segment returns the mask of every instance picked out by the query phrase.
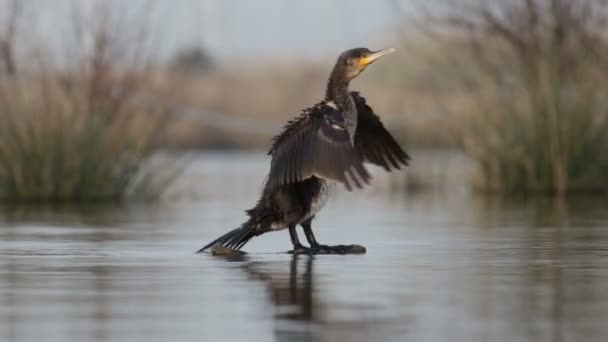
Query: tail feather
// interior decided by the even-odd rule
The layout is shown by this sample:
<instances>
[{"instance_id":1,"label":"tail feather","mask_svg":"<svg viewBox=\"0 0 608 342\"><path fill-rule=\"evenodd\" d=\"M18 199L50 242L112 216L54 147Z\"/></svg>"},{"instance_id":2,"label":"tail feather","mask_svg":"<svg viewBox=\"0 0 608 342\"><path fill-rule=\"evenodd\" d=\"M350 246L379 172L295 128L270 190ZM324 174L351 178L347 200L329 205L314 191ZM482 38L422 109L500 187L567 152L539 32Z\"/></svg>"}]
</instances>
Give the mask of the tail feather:
<instances>
[{"instance_id":1,"label":"tail feather","mask_svg":"<svg viewBox=\"0 0 608 342\"><path fill-rule=\"evenodd\" d=\"M271 231L271 227L278 222L283 222L282 215L275 206L268 204L267 193L258 202L255 207L246 211L249 219L239 227L228 232L200 249L197 253L203 252L214 246L226 247L239 250L252 238L266 232Z\"/></svg>"},{"instance_id":2,"label":"tail feather","mask_svg":"<svg viewBox=\"0 0 608 342\"><path fill-rule=\"evenodd\" d=\"M257 235L256 232L256 225L248 221L240 227L232 230L216 239L197 251L197 253L201 253L216 245L219 246L226 247L234 249L239 250L252 238Z\"/></svg>"}]
</instances>

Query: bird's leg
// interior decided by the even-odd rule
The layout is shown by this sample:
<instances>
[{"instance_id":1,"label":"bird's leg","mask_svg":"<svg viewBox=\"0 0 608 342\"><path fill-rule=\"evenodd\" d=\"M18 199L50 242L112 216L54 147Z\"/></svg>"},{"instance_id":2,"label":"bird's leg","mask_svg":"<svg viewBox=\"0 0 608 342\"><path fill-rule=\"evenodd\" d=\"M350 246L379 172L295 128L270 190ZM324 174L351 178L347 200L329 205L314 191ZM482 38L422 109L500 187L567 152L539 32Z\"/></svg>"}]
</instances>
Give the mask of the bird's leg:
<instances>
[{"instance_id":1,"label":"bird's leg","mask_svg":"<svg viewBox=\"0 0 608 342\"><path fill-rule=\"evenodd\" d=\"M316 247L320 246L315 237L313 232L312 231L311 226L312 218L301 223L301 225L304 231L305 235L305 236L311 247Z\"/></svg>"},{"instance_id":2,"label":"bird's leg","mask_svg":"<svg viewBox=\"0 0 608 342\"><path fill-rule=\"evenodd\" d=\"M362 246L352 245L339 245L331 246L319 244L315 237L311 227L311 223L312 219L306 221L301 223L301 225L304 231L306 238L310 245L310 248L313 254L338 254L361 253L366 251Z\"/></svg>"},{"instance_id":3,"label":"bird's leg","mask_svg":"<svg viewBox=\"0 0 608 342\"><path fill-rule=\"evenodd\" d=\"M304 246L300 243L296 229L296 225L290 225L289 228L289 232L291 241L293 246L293 250L288 253L297 254L303 253L305 254L309 254L311 253L311 249Z\"/></svg>"}]
</instances>

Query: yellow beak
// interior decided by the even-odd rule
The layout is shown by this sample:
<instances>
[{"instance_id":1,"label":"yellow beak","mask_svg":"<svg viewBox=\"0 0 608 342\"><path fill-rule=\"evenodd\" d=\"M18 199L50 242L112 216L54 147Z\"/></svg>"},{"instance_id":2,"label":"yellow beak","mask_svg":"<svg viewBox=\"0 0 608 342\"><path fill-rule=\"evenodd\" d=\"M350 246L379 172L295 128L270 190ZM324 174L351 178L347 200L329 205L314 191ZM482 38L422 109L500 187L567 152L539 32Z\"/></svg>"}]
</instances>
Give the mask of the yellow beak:
<instances>
[{"instance_id":1,"label":"yellow beak","mask_svg":"<svg viewBox=\"0 0 608 342\"><path fill-rule=\"evenodd\" d=\"M393 48L388 48L386 49L385 49L373 52L367 56L363 57L359 60L359 66L366 66L372 63L376 60L386 55L395 51L397 50Z\"/></svg>"}]
</instances>

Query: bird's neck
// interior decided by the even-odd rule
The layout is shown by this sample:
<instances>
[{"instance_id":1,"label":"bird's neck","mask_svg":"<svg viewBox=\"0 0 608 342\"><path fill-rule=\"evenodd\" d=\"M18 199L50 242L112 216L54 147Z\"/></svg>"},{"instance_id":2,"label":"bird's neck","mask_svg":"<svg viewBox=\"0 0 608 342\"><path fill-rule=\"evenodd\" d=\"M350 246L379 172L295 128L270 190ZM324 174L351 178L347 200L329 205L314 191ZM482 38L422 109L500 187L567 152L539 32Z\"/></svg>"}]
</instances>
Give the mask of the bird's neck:
<instances>
[{"instance_id":1,"label":"bird's neck","mask_svg":"<svg viewBox=\"0 0 608 342\"><path fill-rule=\"evenodd\" d=\"M326 99L334 102L338 107L342 113L347 124L347 128L351 134L351 136L354 136L354 131L356 130L358 115L354 101L351 96L349 90L349 81L339 76L335 69L329 79L326 92Z\"/></svg>"},{"instance_id":2,"label":"bird's neck","mask_svg":"<svg viewBox=\"0 0 608 342\"><path fill-rule=\"evenodd\" d=\"M327 83L327 90L325 93L325 98L332 101L336 103L339 108L345 111L349 109L352 103L350 95L348 88L349 81L340 76L339 70L334 70L329 78L329 80Z\"/></svg>"}]
</instances>

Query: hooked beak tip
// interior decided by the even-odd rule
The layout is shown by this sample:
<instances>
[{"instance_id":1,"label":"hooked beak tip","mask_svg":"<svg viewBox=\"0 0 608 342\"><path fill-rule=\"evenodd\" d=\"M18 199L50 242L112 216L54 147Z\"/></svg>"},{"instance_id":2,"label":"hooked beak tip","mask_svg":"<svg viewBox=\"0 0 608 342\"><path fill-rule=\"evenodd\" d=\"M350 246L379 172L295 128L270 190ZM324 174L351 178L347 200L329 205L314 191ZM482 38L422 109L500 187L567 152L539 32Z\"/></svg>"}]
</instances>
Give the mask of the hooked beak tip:
<instances>
[{"instance_id":1,"label":"hooked beak tip","mask_svg":"<svg viewBox=\"0 0 608 342\"><path fill-rule=\"evenodd\" d=\"M388 48L373 52L367 56L361 58L360 63L361 66L366 66L370 64L376 60L382 57L395 51L396 51L396 49L391 47L389 48Z\"/></svg>"}]
</instances>

